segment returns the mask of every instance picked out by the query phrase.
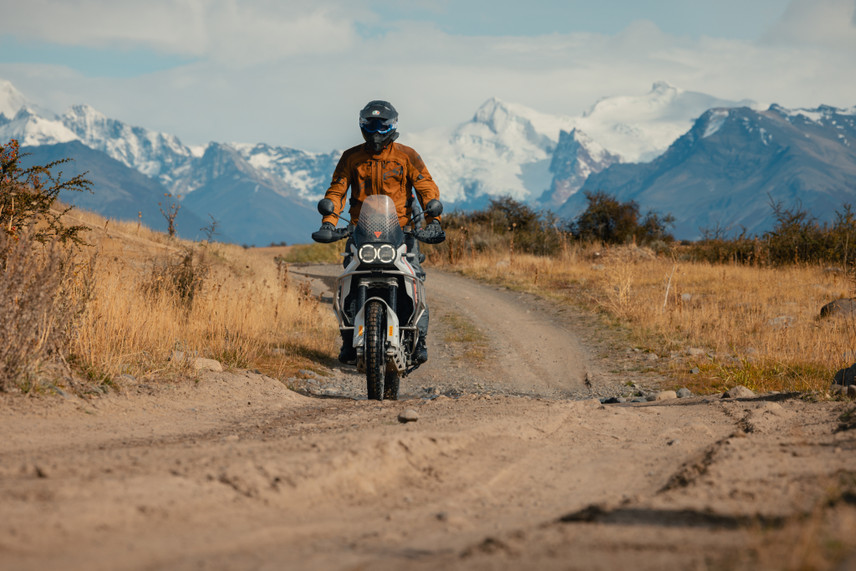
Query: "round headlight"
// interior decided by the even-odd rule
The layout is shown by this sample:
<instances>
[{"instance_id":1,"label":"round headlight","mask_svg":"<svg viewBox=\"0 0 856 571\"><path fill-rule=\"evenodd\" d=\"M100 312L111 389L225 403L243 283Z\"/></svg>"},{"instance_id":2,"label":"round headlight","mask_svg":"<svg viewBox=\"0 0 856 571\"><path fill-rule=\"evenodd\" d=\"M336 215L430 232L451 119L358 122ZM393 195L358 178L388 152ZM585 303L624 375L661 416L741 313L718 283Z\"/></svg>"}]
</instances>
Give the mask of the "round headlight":
<instances>
[{"instance_id":1,"label":"round headlight","mask_svg":"<svg viewBox=\"0 0 856 571\"><path fill-rule=\"evenodd\" d=\"M392 263L395 259L396 255L396 251L390 244L385 244L380 246L377 250L377 259L382 263L387 264Z\"/></svg>"},{"instance_id":2,"label":"round headlight","mask_svg":"<svg viewBox=\"0 0 856 571\"><path fill-rule=\"evenodd\" d=\"M361 246L358 252L358 256L360 260L365 263L370 263L374 262L377 256L377 250L372 244L366 244Z\"/></svg>"}]
</instances>

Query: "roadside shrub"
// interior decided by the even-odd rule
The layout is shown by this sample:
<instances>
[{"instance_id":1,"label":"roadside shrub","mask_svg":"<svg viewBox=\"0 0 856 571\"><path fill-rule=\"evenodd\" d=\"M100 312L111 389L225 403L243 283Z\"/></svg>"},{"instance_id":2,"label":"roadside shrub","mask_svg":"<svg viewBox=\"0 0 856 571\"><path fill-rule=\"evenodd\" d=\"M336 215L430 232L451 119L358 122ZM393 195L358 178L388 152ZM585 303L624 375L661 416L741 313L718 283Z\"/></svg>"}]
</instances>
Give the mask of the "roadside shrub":
<instances>
[{"instance_id":1,"label":"roadside shrub","mask_svg":"<svg viewBox=\"0 0 856 571\"><path fill-rule=\"evenodd\" d=\"M86 226L68 226L63 221L63 216L72 208L59 205L57 200L62 190L88 190L92 184L81 175L63 182L61 172L54 176L52 169L68 160L56 161L44 166L21 168L18 142L14 140L0 147L0 340L0 391L32 390L48 369L67 369L64 353L72 338L75 323L84 310L89 298L89 272L86 264L75 263L76 250L72 246L84 243L79 234Z\"/></svg>"},{"instance_id":2,"label":"roadside shrub","mask_svg":"<svg viewBox=\"0 0 856 571\"><path fill-rule=\"evenodd\" d=\"M834 223L821 223L805 209L798 205L787 209L781 202L770 202L776 221L774 228L760 236L748 236L745 230L735 237L728 239L720 229L704 230L702 239L691 245L690 254L693 260L720 263L726 262L775 266L810 263L817 264L839 264L844 271L852 267L856 258L856 216L848 203L835 213Z\"/></svg>"},{"instance_id":3,"label":"roadside shrub","mask_svg":"<svg viewBox=\"0 0 856 571\"><path fill-rule=\"evenodd\" d=\"M55 161L43 166L34 166L24 169L20 165L19 143L13 139L8 143L0 146L0 228L7 235L15 238L26 228L33 228L29 239L41 242L56 241L81 243L79 233L86 228L82 226L67 226L62 221L63 215L69 211L72 207L58 207L57 201L61 191L82 191L91 189L91 182L85 178L85 174L63 181L61 171L54 175L52 169L71 160L69 159Z\"/></svg>"},{"instance_id":4,"label":"roadside shrub","mask_svg":"<svg viewBox=\"0 0 856 571\"><path fill-rule=\"evenodd\" d=\"M484 210L467 213L455 212L444 214L443 225L447 232L447 239L444 243L433 246L424 245L420 247L430 256L438 256L453 263L462 256L480 252L507 251L512 255L516 253L546 256L558 254L564 249L570 236L568 232L562 228L564 224L551 213L539 213L528 206L509 197L503 197L491 200Z\"/></svg>"},{"instance_id":5,"label":"roadside shrub","mask_svg":"<svg viewBox=\"0 0 856 571\"><path fill-rule=\"evenodd\" d=\"M673 238L666 228L674 223L674 218L670 215L661 216L653 211L647 212L640 222L639 206L635 201L621 202L602 191L592 192L586 191L585 196L588 201L587 209L570 224L570 230L576 238L585 241L597 241L607 244L622 244L634 241L638 244L645 244L657 241L672 242Z\"/></svg>"},{"instance_id":6,"label":"roadside shrub","mask_svg":"<svg viewBox=\"0 0 856 571\"><path fill-rule=\"evenodd\" d=\"M74 323L83 311L88 300L87 287L78 287L87 280L85 268L74 263L72 250L57 243L41 244L36 234L26 229L13 235L0 231L0 339L0 391L6 392L16 389L26 392L37 386L39 380L49 368L64 367L64 354L72 338Z\"/></svg>"}]
</instances>

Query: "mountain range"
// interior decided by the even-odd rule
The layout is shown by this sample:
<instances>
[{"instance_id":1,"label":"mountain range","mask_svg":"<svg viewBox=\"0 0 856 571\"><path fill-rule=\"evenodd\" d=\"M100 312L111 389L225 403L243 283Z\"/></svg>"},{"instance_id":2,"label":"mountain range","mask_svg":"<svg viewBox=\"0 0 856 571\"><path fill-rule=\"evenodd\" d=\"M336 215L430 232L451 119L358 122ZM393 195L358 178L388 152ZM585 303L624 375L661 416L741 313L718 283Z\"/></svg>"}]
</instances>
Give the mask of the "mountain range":
<instances>
[{"instance_id":1,"label":"mountain range","mask_svg":"<svg viewBox=\"0 0 856 571\"><path fill-rule=\"evenodd\" d=\"M421 133L402 133L401 142L418 149L439 185L447 210L481 208L492 198L507 196L571 219L585 208L584 190L600 190L676 218L675 235L680 238L697 238L702 227L741 228L760 233L772 226L770 199L781 200L788 206L798 202L826 220L841 204L856 198L853 122L856 111L822 106L812 110L788 110L775 105L763 110L753 102L725 100L658 82L645 95L605 97L580 116L554 116L493 98L485 102L468 122ZM9 83L0 79L0 141L17 138L34 163L68 157L75 161L62 167L71 174L87 171L95 194L63 196L64 200L110 217L137 219L141 212L144 223L158 230L167 228L158 203L181 201L177 227L182 237L199 238L203 228L216 219L219 240L246 244L303 243L320 222L314 203L323 195L341 151L316 153L265 144L212 142L204 147L187 147L175 136L123 124L86 105L74 105L61 116L33 105Z\"/></svg>"}]
</instances>

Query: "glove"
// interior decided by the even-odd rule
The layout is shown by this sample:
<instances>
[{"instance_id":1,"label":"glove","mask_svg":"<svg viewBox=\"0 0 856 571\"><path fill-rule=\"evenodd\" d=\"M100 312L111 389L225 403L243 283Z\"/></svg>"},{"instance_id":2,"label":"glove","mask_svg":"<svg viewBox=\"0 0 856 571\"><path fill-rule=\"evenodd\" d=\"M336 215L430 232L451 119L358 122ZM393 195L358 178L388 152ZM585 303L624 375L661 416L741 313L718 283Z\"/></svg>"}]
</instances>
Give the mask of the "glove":
<instances>
[{"instance_id":1,"label":"glove","mask_svg":"<svg viewBox=\"0 0 856 571\"><path fill-rule=\"evenodd\" d=\"M335 233L335 228L332 223L327 222L323 222L319 230L312 234L312 239L317 242L324 243L329 243L338 240Z\"/></svg>"},{"instance_id":2,"label":"glove","mask_svg":"<svg viewBox=\"0 0 856 571\"><path fill-rule=\"evenodd\" d=\"M444 241L446 236L444 231L441 226L439 220L434 219L423 229L418 232L416 236L420 241L431 244L436 244Z\"/></svg>"}]
</instances>

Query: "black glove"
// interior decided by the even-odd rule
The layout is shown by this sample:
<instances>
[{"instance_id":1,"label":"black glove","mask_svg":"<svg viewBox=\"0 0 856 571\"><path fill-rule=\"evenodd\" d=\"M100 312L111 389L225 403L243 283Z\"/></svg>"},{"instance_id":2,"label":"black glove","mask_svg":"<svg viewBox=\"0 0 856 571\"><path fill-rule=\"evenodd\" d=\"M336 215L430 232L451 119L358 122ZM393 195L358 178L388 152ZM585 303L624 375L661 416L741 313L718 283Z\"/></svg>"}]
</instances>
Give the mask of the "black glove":
<instances>
[{"instance_id":1,"label":"black glove","mask_svg":"<svg viewBox=\"0 0 856 571\"><path fill-rule=\"evenodd\" d=\"M443 242L445 239L445 233L440 224L439 220L434 219L423 229L419 230L416 234L417 239L423 242L431 244L435 244Z\"/></svg>"},{"instance_id":2,"label":"black glove","mask_svg":"<svg viewBox=\"0 0 856 571\"><path fill-rule=\"evenodd\" d=\"M324 243L329 243L338 240L335 233L335 228L331 222L323 222L319 230L312 234L312 239L317 242Z\"/></svg>"}]
</instances>

